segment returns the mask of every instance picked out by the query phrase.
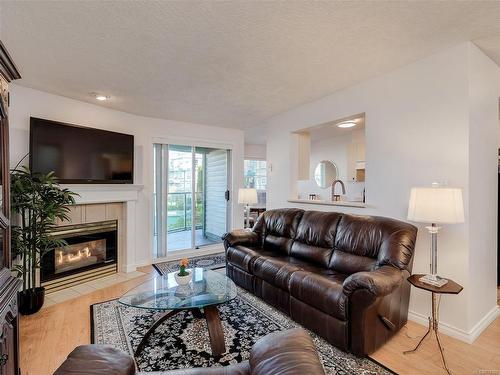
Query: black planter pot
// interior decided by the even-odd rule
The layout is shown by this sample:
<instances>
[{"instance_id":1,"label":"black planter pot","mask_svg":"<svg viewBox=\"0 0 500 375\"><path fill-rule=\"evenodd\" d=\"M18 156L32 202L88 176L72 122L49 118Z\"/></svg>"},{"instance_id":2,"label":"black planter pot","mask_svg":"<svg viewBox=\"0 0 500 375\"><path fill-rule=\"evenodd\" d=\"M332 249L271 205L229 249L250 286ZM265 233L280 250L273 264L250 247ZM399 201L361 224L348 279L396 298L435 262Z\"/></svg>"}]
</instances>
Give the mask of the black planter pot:
<instances>
[{"instance_id":1,"label":"black planter pot","mask_svg":"<svg viewBox=\"0 0 500 375\"><path fill-rule=\"evenodd\" d=\"M44 303L45 289L44 287L38 287L33 289L29 289L25 291L19 291L19 312L24 315L30 315L35 313L39 311L42 307Z\"/></svg>"}]
</instances>

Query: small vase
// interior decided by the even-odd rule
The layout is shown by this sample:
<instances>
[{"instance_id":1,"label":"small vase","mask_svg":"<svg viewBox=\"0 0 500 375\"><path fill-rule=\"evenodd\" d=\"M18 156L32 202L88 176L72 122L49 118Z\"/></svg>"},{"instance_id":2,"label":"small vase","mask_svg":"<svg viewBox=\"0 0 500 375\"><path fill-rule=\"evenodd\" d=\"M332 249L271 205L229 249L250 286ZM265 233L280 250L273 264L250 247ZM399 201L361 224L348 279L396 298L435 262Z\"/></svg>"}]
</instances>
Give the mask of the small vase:
<instances>
[{"instance_id":1,"label":"small vase","mask_svg":"<svg viewBox=\"0 0 500 375\"><path fill-rule=\"evenodd\" d=\"M192 278L192 273L190 272L187 273L189 274L182 276L181 276L177 273L174 274L174 277L176 281L179 286L183 286L189 284Z\"/></svg>"}]
</instances>

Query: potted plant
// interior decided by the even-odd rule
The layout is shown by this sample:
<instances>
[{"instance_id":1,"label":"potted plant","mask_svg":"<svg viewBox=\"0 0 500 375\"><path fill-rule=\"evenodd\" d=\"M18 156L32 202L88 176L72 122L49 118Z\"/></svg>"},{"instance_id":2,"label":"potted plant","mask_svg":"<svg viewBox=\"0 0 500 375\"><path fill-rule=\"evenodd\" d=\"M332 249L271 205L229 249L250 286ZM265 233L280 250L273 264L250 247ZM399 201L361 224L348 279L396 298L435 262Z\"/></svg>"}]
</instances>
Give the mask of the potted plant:
<instances>
[{"instance_id":1,"label":"potted plant","mask_svg":"<svg viewBox=\"0 0 500 375\"><path fill-rule=\"evenodd\" d=\"M23 281L22 289L19 293L19 311L26 315L36 313L43 306L45 289L39 286L36 279L36 270L40 265L41 258L50 250L67 245L65 241L53 237L49 234L56 226L56 219L63 221L68 220L69 205L75 204L74 198L76 194L60 186L53 172L47 174L33 173L26 167L16 167L10 172L11 182L11 207L13 220L12 231L12 247L16 260L13 269Z\"/></svg>"},{"instance_id":2,"label":"potted plant","mask_svg":"<svg viewBox=\"0 0 500 375\"><path fill-rule=\"evenodd\" d=\"M188 284L191 280L192 276L191 272L187 271L186 268L188 266L189 262L188 258L184 258L180 260L179 265L179 272L175 273L174 277L178 285L183 286Z\"/></svg>"}]
</instances>

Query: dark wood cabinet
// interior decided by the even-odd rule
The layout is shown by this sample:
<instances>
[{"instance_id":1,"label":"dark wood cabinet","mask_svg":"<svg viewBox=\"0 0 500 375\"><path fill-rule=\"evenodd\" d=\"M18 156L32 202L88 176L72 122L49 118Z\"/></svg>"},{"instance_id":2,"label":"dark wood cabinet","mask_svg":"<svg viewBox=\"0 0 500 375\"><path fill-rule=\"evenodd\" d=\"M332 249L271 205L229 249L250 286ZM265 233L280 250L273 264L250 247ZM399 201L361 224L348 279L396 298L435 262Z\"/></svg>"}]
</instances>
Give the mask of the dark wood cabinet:
<instances>
[{"instance_id":1,"label":"dark wood cabinet","mask_svg":"<svg viewBox=\"0 0 500 375\"><path fill-rule=\"evenodd\" d=\"M20 285L20 280L12 276L10 270L11 263L10 238L10 190L9 167L9 127L8 123L9 91L9 83L13 80L20 78L19 72L1 41L0 43L0 375L19 375L19 321L17 303L17 295Z\"/></svg>"}]
</instances>

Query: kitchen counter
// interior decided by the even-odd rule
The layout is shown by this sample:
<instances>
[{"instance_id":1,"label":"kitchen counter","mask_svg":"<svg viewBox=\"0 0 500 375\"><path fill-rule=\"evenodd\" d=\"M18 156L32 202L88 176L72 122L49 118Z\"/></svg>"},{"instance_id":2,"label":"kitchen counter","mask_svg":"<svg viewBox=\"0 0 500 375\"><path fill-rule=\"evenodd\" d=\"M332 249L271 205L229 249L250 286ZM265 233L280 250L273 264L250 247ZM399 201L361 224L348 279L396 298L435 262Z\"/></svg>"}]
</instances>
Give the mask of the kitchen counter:
<instances>
[{"instance_id":1,"label":"kitchen counter","mask_svg":"<svg viewBox=\"0 0 500 375\"><path fill-rule=\"evenodd\" d=\"M350 207L363 208L367 207L366 203L361 202L341 201L331 201L319 200L299 199L288 199L287 201L291 203L310 204L315 205L338 206Z\"/></svg>"}]
</instances>

